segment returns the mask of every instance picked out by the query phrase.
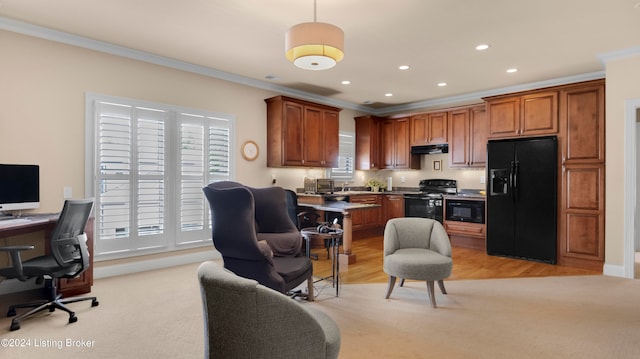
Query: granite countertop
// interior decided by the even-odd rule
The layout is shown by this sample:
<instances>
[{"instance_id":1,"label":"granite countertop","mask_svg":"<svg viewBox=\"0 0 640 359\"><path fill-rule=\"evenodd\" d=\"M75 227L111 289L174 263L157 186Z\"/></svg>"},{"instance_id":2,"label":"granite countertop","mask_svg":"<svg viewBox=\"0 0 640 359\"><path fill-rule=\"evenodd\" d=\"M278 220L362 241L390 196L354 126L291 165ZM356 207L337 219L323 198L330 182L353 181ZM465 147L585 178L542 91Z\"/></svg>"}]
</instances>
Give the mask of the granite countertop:
<instances>
[{"instance_id":1,"label":"granite countertop","mask_svg":"<svg viewBox=\"0 0 640 359\"><path fill-rule=\"evenodd\" d=\"M376 204L353 203L342 201L331 201L321 204L315 204L299 203L299 206L310 207L318 210L344 213L352 210L356 210L360 209L380 207L382 205Z\"/></svg>"}]
</instances>

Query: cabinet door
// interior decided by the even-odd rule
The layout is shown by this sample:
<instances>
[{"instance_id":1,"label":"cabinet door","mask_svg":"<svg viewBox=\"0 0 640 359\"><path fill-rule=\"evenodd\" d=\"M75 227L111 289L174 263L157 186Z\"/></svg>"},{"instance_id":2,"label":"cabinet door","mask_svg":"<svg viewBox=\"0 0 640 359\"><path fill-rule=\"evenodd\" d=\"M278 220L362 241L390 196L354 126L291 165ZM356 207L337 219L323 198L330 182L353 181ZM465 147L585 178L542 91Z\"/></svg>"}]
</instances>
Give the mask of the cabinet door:
<instances>
[{"instance_id":1,"label":"cabinet door","mask_svg":"<svg viewBox=\"0 0 640 359\"><path fill-rule=\"evenodd\" d=\"M448 125L447 126L448 112L440 112L438 113L433 113L429 114L428 119L428 144L440 144L447 143L448 137L447 139Z\"/></svg>"},{"instance_id":2,"label":"cabinet door","mask_svg":"<svg viewBox=\"0 0 640 359\"><path fill-rule=\"evenodd\" d=\"M604 256L604 164L593 165L579 164L564 166L562 173L562 213L559 255L559 264L570 265L572 260L585 260L594 261L594 267L600 271Z\"/></svg>"},{"instance_id":3,"label":"cabinet door","mask_svg":"<svg viewBox=\"0 0 640 359\"><path fill-rule=\"evenodd\" d=\"M406 169L411 168L410 148L409 137L410 127L409 118L395 120L394 128L395 126L395 134L394 138L395 142L395 159L394 168L401 169Z\"/></svg>"},{"instance_id":4,"label":"cabinet door","mask_svg":"<svg viewBox=\"0 0 640 359\"><path fill-rule=\"evenodd\" d=\"M381 219L380 215L381 211L381 207L374 207L372 208L358 209L351 211L352 219L352 229L355 230L379 227ZM350 197L350 202L354 203L377 204L382 205L382 195L359 195Z\"/></svg>"},{"instance_id":5,"label":"cabinet door","mask_svg":"<svg viewBox=\"0 0 640 359\"><path fill-rule=\"evenodd\" d=\"M304 159L304 166L322 167L324 160L324 132L322 111L321 109L305 106L304 109Z\"/></svg>"},{"instance_id":6,"label":"cabinet door","mask_svg":"<svg viewBox=\"0 0 640 359\"><path fill-rule=\"evenodd\" d=\"M323 111L323 144L322 142L323 150L323 167L334 168L339 166L339 115L337 112L327 111Z\"/></svg>"},{"instance_id":7,"label":"cabinet door","mask_svg":"<svg viewBox=\"0 0 640 359\"><path fill-rule=\"evenodd\" d=\"M284 112L282 128L283 134L283 139L282 144L284 148L282 154L282 161L284 165L288 165L299 166L304 165L303 138L304 132L304 125L303 121L304 115L303 110L303 106L299 104L291 102L284 102Z\"/></svg>"},{"instance_id":8,"label":"cabinet door","mask_svg":"<svg viewBox=\"0 0 640 359\"><path fill-rule=\"evenodd\" d=\"M404 197L400 195L384 195L383 202L383 206L384 216L382 225L384 226L389 219L404 217Z\"/></svg>"},{"instance_id":9,"label":"cabinet door","mask_svg":"<svg viewBox=\"0 0 640 359\"><path fill-rule=\"evenodd\" d=\"M428 114L420 114L411 117L410 120L411 127L410 130L410 146L416 146L423 145L427 144L429 140L428 135Z\"/></svg>"},{"instance_id":10,"label":"cabinet door","mask_svg":"<svg viewBox=\"0 0 640 359\"><path fill-rule=\"evenodd\" d=\"M511 97L502 99L490 100L487 103L487 113L489 121L489 137L510 137L518 135L520 128L520 97Z\"/></svg>"},{"instance_id":11,"label":"cabinet door","mask_svg":"<svg viewBox=\"0 0 640 359\"><path fill-rule=\"evenodd\" d=\"M469 110L458 110L450 112L449 121L449 133L450 137L449 142L449 167L467 167L469 163L469 115Z\"/></svg>"},{"instance_id":12,"label":"cabinet door","mask_svg":"<svg viewBox=\"0 0 640 359\"><path fill-rule=\"evenodd\" d=\"M381 130L381 141L382 153L381 151L382 168L394 168L395 164L395 120L386 120L382 122L380 132Z\"/></svg>"},{"instance_id":13,"label":"cabinet door","mask_svg":"<svg viewBox=\"0 0 640 359\"><path fill-rule=\"evenodd\" d=\"M379 120L371 116L355 117L356 125L356 137L355 141L356 153L356 170L366 170L377 169L380 165Z\"/></svg>"},{"instance_id":14,"label":"cabinet door","mask_svg":"<svg viewBox=\"0 0 640 359\"><path fill-rule=\"evenodd\" d=\"M485 106L478 106L480 107L475 107L470 110L469 133L469 137L470 141L469 146L470 151L469 158L469 165L473 167L485 167L487 156L487 146L489 131L489 124L487 119Z\"/></svg>"},{"instance_id":15,"label":"cabinet door","mask_svg":"<svg viewBox=\"0 0 640 359\"><path fill-rule=\"evenodd\" d=\"M562 91L560 95L561 122L563 127L563 131L566 135L566 144L563 149L563 163L604 163L604 134L605 104L604 85L594 85L573 88Z\"/></svg>"},{"instance_id":16,"label":"cabinet door","mask_svg":"<svg viewBox=\"0 0 640 359\"><path fill-rule=\"evenodd\" d=\"M521 96L520 102L521 106L521 117L522 115L519 135L531 135L554 134L558 132L558 93L554 91Z\"/></svg>"}]
</instances>

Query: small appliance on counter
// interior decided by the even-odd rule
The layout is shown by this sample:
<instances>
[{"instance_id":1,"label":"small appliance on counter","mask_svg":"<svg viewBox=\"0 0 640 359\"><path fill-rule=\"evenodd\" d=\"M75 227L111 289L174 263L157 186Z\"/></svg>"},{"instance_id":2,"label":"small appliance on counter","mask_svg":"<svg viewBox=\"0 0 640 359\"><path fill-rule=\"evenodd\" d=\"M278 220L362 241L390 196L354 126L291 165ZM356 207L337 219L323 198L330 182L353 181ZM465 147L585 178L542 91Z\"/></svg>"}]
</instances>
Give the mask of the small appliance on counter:
<instances>
[{"instance_id":1,"label":"small appliance on counter","mask_svg":"<svg viewBox=\"0 0 640 359\"><path fill-rule=\"evenodd\" d=\"M304 178L304 192L312 194L332 194L334 191L334 179L312 179Z\"/></svg>"}]
</instances>

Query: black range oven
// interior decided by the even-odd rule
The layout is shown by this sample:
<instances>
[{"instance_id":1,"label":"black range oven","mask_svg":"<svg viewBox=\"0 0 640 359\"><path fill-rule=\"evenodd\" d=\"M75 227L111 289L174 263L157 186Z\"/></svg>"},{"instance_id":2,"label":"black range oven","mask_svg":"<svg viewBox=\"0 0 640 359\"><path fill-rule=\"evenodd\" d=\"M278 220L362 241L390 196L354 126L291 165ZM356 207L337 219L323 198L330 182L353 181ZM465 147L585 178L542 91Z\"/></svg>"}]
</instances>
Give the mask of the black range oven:
<instances>
[{"instance_id":1,"label":"black range oven","mask_svg":"<svg viewBox=\"0 0 640 359\"><path fill-rule=\"evenodd\" d=\"M457 184L455 180L435 179L426 179L420 181L420 191L416 193L409 193L404 195L405 209L405 217L418 217L435 219L442 223L443 221L443 194L451 194L455 195L457 191Z\"/></svg>"},{"instance_id":2,"label":"black range oven","mask_svg":"<svg viewBox=\"0 0 640 359\"><path fill-rule=\"evenodd\" d=\"M445 214L446 220L451 221L455 221L475 223L485 223L485 201L481 200L465 199L455 199L447 198L446 203Z\"/></svg>"}]
</instances>

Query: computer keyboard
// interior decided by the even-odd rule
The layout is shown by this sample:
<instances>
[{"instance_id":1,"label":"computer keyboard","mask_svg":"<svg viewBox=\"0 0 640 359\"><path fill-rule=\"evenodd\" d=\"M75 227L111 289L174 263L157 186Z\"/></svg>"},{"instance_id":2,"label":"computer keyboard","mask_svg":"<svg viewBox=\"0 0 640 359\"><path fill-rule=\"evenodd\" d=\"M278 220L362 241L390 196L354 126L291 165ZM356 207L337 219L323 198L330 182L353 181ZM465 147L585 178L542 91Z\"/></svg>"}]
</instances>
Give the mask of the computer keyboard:
<instances>
[{"instance_id":1,"label":"computer keyboard","mask_svg":"<svg viewBox=\"0 0 640 359\"><path fill-rule=\"evenodd\" d=\"M34 223L45 222L49 219L45 218L39 218L37 217L33 218L25 217L21 217L23 218L18 218L6 219L0 220L0 228L9 227L22 224L27 224Z\"/></svg>"},{"instance_id":2,"label":"computer keyboard","mask_svg":"<svg viewBox=\"0 0 640 359\"><path fill-rule=\"evenodd\" d=\"M25 224L30 223L33 221L31 219L27 218L13 218L15 219L0 220L0 227L4 227L16 225L21 224Z\"/></svg>"}]
</instances>

